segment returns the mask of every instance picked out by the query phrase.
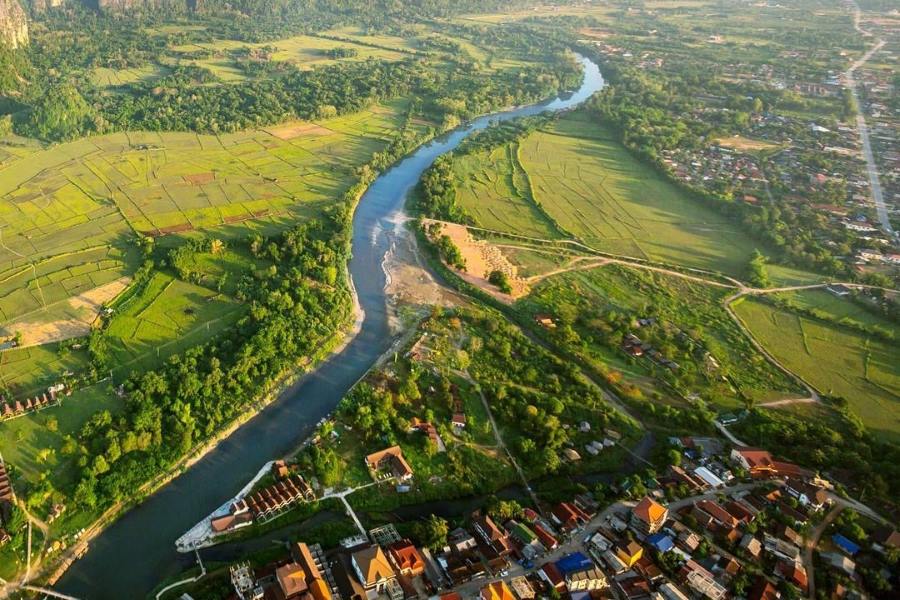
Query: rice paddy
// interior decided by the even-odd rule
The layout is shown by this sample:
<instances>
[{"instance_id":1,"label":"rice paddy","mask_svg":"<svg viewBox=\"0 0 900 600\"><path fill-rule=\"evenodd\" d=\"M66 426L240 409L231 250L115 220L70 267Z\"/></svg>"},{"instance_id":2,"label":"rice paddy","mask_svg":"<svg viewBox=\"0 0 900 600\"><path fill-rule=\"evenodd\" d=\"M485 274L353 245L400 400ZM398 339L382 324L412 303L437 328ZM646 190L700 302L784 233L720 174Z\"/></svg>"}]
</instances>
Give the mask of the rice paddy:
<instances>
[{"instance_id":1,"label":"rice paddy","mask_svg":"<svg viewBox=\"0 0 900 600\"><path fill-rule=\"evenodd\" d=\"M789 369L802 377L824 394L843 397L847 401L851 411L858 415L866 426L877 435L896 442L900 439L900 367L895 346L837 324L805 317L754 299L743 299L733 305L734 310L761 344Z\"/></svg>"},{"instance_id":2,"label":"rice paddy","mask_svg":"<svg viewBox=\"0 0 900 600\"><path fill-rule=\"evenodd\" d=\"M89 138L44 149L12 145L0 168L0 343L19 334L22 346L56 341L87 334L101 306L108 304L124 289L142 259L135 242L138 235L158 237L163 245L167 236L183 237L198 231L214 232L223 239L255 229L277 230L310 218L342 196L356 178L354 171L389 143L405 123L405 103L395 102L352 115L313 123L287 123L277 127L218 136L187 133L120 133ZM147 304L139 309L130 304L116 313L109 328L117 363L128 366L143 364L205 340L234 322L241 312L235 300L211 290L216 286L154 279L148 289L160 292L154 295L139 294ZM1 354L0 377L11 390L24 391L44 382L44 368L26 370L12 364L41 351L21 349ZM46 366L57 362L45 356Z\"/></svg>"},{"instance_id":3,"label":"rice paddy","mask_svg":"<svg viewBox=\"0 0 900 600\"><path fill-rule=\"evenodd\" d=\"M743 276L748 259L755 245L736 223L708 208L667 182L651 168L639 162L606 130L583 113L573 113L561 119L548 129L534 132L521 141L493 151L459 159L456 164L458 201L484 227L500 231L545 238L576 238L598 250L621 255Z\"/></svg>"}]
</instances>

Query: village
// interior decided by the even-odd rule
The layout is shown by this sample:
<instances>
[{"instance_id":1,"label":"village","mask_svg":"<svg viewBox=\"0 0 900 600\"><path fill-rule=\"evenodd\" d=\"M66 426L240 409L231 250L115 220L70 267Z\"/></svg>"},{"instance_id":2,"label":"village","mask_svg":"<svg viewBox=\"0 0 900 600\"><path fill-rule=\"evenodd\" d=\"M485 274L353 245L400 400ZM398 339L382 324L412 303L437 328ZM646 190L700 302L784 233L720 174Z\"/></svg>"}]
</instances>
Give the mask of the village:
<instances>
[{"instance_id":1,"label":"village","mask_svg":"<svg viewBox=\"0 0 900 600\"><path fill-rule=\"evenodd\" d=\"M626 481L614 487L618 500L603 507L590 492L578 494L567 501L523 507L512 501L492 513L481 509L463 517L458 528L433 515L427 521L434 538L419 544L401 535L391 522L362 531L327 549L300 541L290 545L290 557L261 565L245 561L227 567L234 598L242 600L410 600L417 597L445 600L529 600L540 598L643 600L720 600L733 597L754 600L810 598L865 598L865 588L887 580L900 552L900 534L829 483L795 464L781 461L762 449L726 445L713 438L670 439L680 450L679 463L657 477ZM388 448L365 459L374 481L408 484L415 476L399 449ZM272 467L286 477L284 463Z\"/></svg>"}]
</instances>

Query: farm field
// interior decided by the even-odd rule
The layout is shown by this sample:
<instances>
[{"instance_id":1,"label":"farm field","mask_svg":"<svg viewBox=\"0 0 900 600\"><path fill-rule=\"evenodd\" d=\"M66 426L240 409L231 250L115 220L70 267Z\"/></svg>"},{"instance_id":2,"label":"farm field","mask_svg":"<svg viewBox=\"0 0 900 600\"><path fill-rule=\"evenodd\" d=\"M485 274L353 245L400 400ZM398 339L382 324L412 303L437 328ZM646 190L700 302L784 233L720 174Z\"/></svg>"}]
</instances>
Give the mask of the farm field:
<instances>
[{"instance_id":1,"label":"farm field","mask_svg":"<svg viewBox=\"0 0 900 600\"><path fill-rule=\"evenodd\" d=\"M835 324L807 318L753 299L745 299L733 304L734 310L761 344L788 368L805 379L822 393L845 398L851 409L874 434L895 442L900 439L900 367L895 346Z\"/></svg>"},{"instance_id":2,"label":"farm field","mask_svg":"<svg viewBox=\"0 0 900 600\"><path fill-rule=\"evenodd\" d=\"M457 202L473 217L479 226L500 231L506 231L526 236L541 238L556 238L561 236L552 222L543 215L530 196L527 175L515 159L516 144L507 144L486 152L464 155L454 161L454 170L457 180Z\"/></svg>"},{"instance_id":3,"label":"farm field","mask_svg":"<svg viewBox=\"0 0 900 600\"><path fill-rule=\"evenodd\" d=\"M629 154L625 148L613 140L611 133L587 119L581 112L560 119L551 129L534 133L521 142L519 158L531 181L535 198L545 212L565 230L599 250L674 264L723 272L743 277L747 261L755 245L736 225L688 197Z\"/></svg>"},{"instance_id":4,"label":"farm field","mask_svg":"<svg viewBox=\"0 0 900 600\"><path fill-rule=\"evenodd\" d=\"M847 298L837 297L823 289L810 289L782 293L777 295L802 309L819 311L828 319L838 321L846 321L864 327L877 327L894 335L895 339L900 339L900 327L894 322L874 312L860 304L866 300L855 301Z\"/></svg>"},{"instance_id":5,"label":"farm field","mask_svg":"<svg viewBox=\"0 0 900 600\"><path fill-rule=\"evenodd\" d=\"M406 55L400 51L374 47L366 44L383 44L388 47L405 48L408 44L400 38L396 38L399 42L361 35L356 35L356 30L346 32L338 31L328 33L348 40L340 41L323 37L300 35L272 42L258 43L250 43L233 40L217 40L210 42L202 42L171 46L170 50L181 64L192 64L209 69L224 81L233 81L245 79L244 73L233 59L227 54L231 51L247 48L251 50L274 49L270 56L272 60L289 62L303 69L349 61L373 59L395 61L402 60ZM355 51L355 56L342 58L332 58L327 52L336 49L349 49ZM193 59L192 54L199 53L209 55Z\"/></svg>"},{"instance_id":6,"label":"farm field","mask_svg":"<svg viewBox=\"0 0 900 600\"><path fill-rule=\"evenodd\" d=\"M529 296L519 301L516 306L525 314L549 313L560 323L559 331L569 324L578 339L557 333L554 339L598 365L601 370L606 367L619 370L644 389L645 395L670 403L683 404L685 397L695 393L708 403L720 409L727 410L743 407L747 404L800 396L799 387L764 359L726 313L721 304L730 291L670 276L617 265L606 266L552 276L537 285ZM633 359L620 349L621 338L630 331L645 341L657 339L654 345L679 364L679 369L672 375L646 358ZM653 318L666 325L667 332L655 326L648 329L632 324L637 318ZM677 329L685 332L692 342L680 341ZM716 360L718 369L704 358L705 351ZM670 382L667 386L660 385L651 377Z\"/></svg>"},{"instance_id":7,"label":"farm field","mask_svg":"<svg viewBox=\"0 0 900 600\"><path fill-rule=\"evenodd\" d=\"M123 309L112 317L105 333L111 345L112 364L123 373L140 368L152 368L169 356L187 348L207 341L223 330L234 324L243 313L242 306L230 298L201 286L179 280L169 275L157 272L152 277L140 294L129 301Z\"/></svg>"},{"instance_id":8,"label":"farm field","mask_svg":"<svg viewBox=\"0 0 900 600\"><path fill-rule=\"evenodd\" d=\"M14 148L0 167L0 331L10 336L25 324L52 329L72 318L72 301L133 273L141 259L133 241L137 235L160 236L215 229L223 237L246 234L248 227L276 230L308 218L341 196L355 180L354 169L385 147L405 125L405 103L398 101L355 114L314 123L289 123L272 128L217 136L186 133L121 133L88 138L35 151Z\"/></svg>"}]
</instances>

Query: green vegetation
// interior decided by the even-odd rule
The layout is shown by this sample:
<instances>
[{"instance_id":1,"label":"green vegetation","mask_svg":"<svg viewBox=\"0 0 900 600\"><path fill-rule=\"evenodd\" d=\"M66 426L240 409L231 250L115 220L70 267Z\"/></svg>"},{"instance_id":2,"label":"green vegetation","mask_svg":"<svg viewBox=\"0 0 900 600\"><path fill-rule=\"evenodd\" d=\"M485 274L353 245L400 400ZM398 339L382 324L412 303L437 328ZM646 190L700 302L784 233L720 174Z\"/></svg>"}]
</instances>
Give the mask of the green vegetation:
<instances>
[{"instance_id":1,"label":"green vegetation","mask_svg":"<svg viewBox=\"0 0 900 600\"><path fill-rule=\"evenodd\" d=\"M393 493L384 487L359 490L349 498L356 509L384 511L396 505L490 493L518 481L503 449L498 444L480 396L482 392L498 424L504 443L529 476L534 478L616 468L622 458L621 449L607 449L600 458L587 456L573 463L562 454L565 447L578 447L601 436L604 428L611 427L623 434L623 445L636 439L634 426L603 401L600 391L586 382L578 372L532 342L497 315L475 308L436 312L420 326L418 339L405 354L375 371L353 389L340 406L334 420L320 427L317 444L308 446L298 459L302 471L312 473L325 487L356 487L371 480L363 465L365 455L398 444L414 473L413 488L403 494ZM433 425L446 451L415 425L422 422ZM452 427L451 417L457 413L465 414L465 428ZM579 431L578 423L588 421L594 433Z\"/></svg>"},{"instance_id":2,"label":"green vegetation","mask_svg":"<svg viewBox=\"0 0 900 600\"><path fill-rule=\"evenodd\" d=\"M427 216L470 223L493 230L548 239L574 238L599 251L716 271L743 278L754 244L729 218L718 214L663 179L654 170L638 161L585 111L577 111L533 132L517 132L521 140L507 141L503 136L462 147L452 161L452 174L445 161L439 161L422 180L420 208Z\"/></svg>"},{"instance_id":3,"label":"green vegetation","mask_svg":"<svg viewBox=\"0 0 900 600\"><path fill-rule=\"evenodd\" d=\"M596 369L607 372L607 379L617 382L625 375L623 384L633 377L640 384L637 390L627 390L626 395L684 405L697 396L711 406L731 409L800 392L794 383L771 365L754 348L723 308L722 302L732 291L672 276L615 265L610 265L586 271L573 272L547 279L516 305L526 314L549 313L558 321L555 329L546 331L547 338L589 361ZM663 357L677 363L675 370L658 363L646 355L632 357L623 348L623 338L631 332L660 352Z\"/></svg>"},{"instance_id":4,"label":"green vegetation","mask_svg":"<svg viewBox=\"0 0 900 600\"><path fill-rule=\"evenodd\" d=\"M827 396L838 399L839 404L848 406L851 412L859 417L871 432L883 439L897 442L900 438L900 421L897 417L900 406L900 365L896 359L896 348L891 344L835 323L797 314L757 299L741 299L733 305L734 310L761 344L789 369L797 374Z\"/></svg>"}]
</instances>

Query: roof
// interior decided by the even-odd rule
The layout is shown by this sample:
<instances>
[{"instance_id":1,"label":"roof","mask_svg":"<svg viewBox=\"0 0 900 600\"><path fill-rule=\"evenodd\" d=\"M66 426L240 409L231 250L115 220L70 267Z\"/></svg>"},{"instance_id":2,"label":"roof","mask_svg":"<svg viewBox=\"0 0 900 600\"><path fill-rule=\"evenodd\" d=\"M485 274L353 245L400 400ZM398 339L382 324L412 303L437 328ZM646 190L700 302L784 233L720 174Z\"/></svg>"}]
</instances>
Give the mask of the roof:
<instances>
[{"instance_id":1,"label":"roof","mask_svg":"<svg viewBox=\"0 0 900 600\"><path fill-rule=\"evenodd\" d=\"M771 455L768 451L758 448L746 447L734 448L734 451L741 455L747 463L751 469L774 469L774 464Z\"/></svg>"},{"instance_id":2,"label":"roof","mask_svg":"<svg viewBox=\"0 0 900 600\"><path fill-rule=\"evenodd\" d=\"M763 577L759 576L748 594L748 600L777 600L779 596L777 589Z\"/></svg>"},{"instance_id":3,"label":"roof","mask_svg":"<svg viewBox=\"0 0 900 600\"><path fill-rule=\"evenodd\" d=\"M394 572L381 548L377 546L373 546L353 553L352 558L365 579L362 583L368 586L372 585L383 579L388 579L394 577Z\"/></svg>"},{"instance_id":4,"label":"roof","mask_svg":"<svg viewBox=\"0 0 900 600\"><path fill-rule=\"evenodd\" d=\"M633 509L634 516L648 524L653 524L664 518L667 513L667 509L649 497L644 497Z\"/></svg>"},{"instance_id":5,"label":"roof","mask_svg":"<svg viewBox=\"0 0 900 600\"><path fill-rule=\"evenodd\" d=\"M366 463L374 468L378 468L382 461L389 457L394 464L403 475L412 475L412 470L402 454L402 449L396 445L371 454L366 457Z\"/></svg>"},{"instance_id":6,"label":"roof","mask_svg":"<svg viewBox=\"0 0 900 600\"><path fill-rule=\"evenodd\" d=\"M642 547L634 541L629 541L627 544L619 546L620 550L626 554L631 557L635 556L642 551Z\"/></svg>"},{"instance_id":7,"label":"roof","mask_svg":"<svg viewBox=\"0 0 900 600\"><path fill-rule=\"evenodd\" d=\"M585 570L594 566L593 562L583 552L576 552L563 557L555 563L559 571L564 575L575 572Z\"/></svg>"},{"instance_id":8,"label":"roof","mask_svg":"<svg viewBox=\"0 0 900 600\"><path fill-rule=\"evenodd\" d=\"M301 566L292 562L277 568L275 574L279 585L286 598L294 595L299 594L307 590L306 575Z\"/></svg>"},{"instance_id":9,"label":"roof","mask_svg":"<svg viewBox=\"0 0 900 600\"><path fill-rule=\"evenodd\" d=\"M668 535L660 532L649 536L646 541L657 550L661 552L666 552L670 550L674 547L674 540Z\"/></svg>"},{"instance_id":10,"label":"roof","mask_svg":"<svg viewBox=\"0 0 900 600\"><path fill-rule=\"evenodd\" d=\"M704 500L706 499L696 502L695 506L712 517L721 524L732 529L738 525L738 520L721 506L717 503L711 500Z\"/></svg>"},{"instance_id":11,"label":"roof","mask_svg":"<svg viewBox=\"0 0 900 600\"><path fill-rule=\"evenodd\" d=\"M841 534L834 534L831 538L835 545L837 546L846 553L850 555L854 555L859 552L860 546Z\"/></svg>"},{"instance_id":12,"label":"roof","mask_svg":"<svg viewBox=\"0 0 900 600\"><path fill-rule=\"evenodd\" d=\"M509 588L504 581L497 581L489 584L481 589L481 598L484 600L516 600Z\"/></svg>"},{"instance_id":13,"label":"roof","mask_svg":"<svg viewBox=\"0 0 900 600\"><path fill-rule=\"evenodd\" d=\"M388 550L390 555L398 569L402 571L407 570L411 570L415 572L423 570L425 566L424 560L418 550L407 538L391 545Z\"/></svg>"}]
</instances>

